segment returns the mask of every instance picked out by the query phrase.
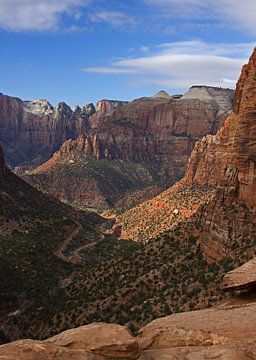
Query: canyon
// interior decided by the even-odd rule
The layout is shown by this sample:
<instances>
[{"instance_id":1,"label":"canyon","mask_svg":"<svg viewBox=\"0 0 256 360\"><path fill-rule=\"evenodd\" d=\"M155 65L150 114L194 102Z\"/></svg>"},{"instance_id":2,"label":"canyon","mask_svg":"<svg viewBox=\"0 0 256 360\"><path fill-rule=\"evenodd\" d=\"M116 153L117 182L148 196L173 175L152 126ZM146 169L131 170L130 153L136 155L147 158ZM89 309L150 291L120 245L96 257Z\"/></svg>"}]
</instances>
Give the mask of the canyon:
<instances>
[{"instance_id":1,"label":"canyon","mask_svg":"<svg viewBox=\"0 0 256 360\"><path fill-rule=\"evenodd\" d=\"M194 86L183 96L177 99L161 92L152 97L139 99L110 108L106 101L102 101L98 111L88 118L89 130L75 140L67 140L50 160L35 169L25 179L33 185L50 194L62 200L96 208L129 208L156 195L175 182L184 174L190 154L197 140L208 134L215 134L217 130L231 109L233 100L233 91L228 89L214 88L203 86ZM76 183L71 193L69 184L75 179Z\"/></svg>"},{"instance_id":2,"label":"canyon","mask_svg":"<svg viewBox=\"0 0 256 360\"><path fill-rule=\"evenodd\" d=\"M0 256L5 261L0 279L5 301L1 317L3 342L25 338L36 338L42 341L22 340L0 346L0 356L7 359L51 359L55 358L92 359L215 359L252 359L256 357L255 340L255 268L256 233L255 198L256 176L255 166L256 152L256 49L243 69L235 92L233 110L226 118L226 110L218 109L221 119L213 134L203 134L194 147L183 179L159 195L121 214L115 225L120 231L113 231L113 222L91 212L80 212L38 191L6 169L2 151L0 151L0 230L2 237ZM97 112L88 118L91 128L97 128L96 140L91 144L85 133L77 140L69 140L51 160L34 171L35 175L50 168L56 169L67 145L69 165L76 163L73 152L80 151L85 158L92 155L97 161L136 160L127 143L115 148L108 136L114 132L113 117L129 110L129 103L114 109L111 116L104 115L99 122ZM165 93L152 99L136 100L143 103L151 100L154 105L147 104L156 120L159 108L167 110L170 102L173 110L179 108L182 100L167 99ZM140 151L139 160L145 162L151 161L150 138L141 143L138 136L136 146ZM204 87L196 87L196 96L210 96ZM190 134L193 142L197 137L186 121L186 134ZM160 161L165 162L165 145L161 145ZM138 116L134 107L129 122L130 126ZM193 106L201 102L190 98L183 100ZM183 136L184 127L180 127L173 137ZM141 127L149 125L148 119L141 117ZM101 136L101 126L106 130L110 126L111 132ZM65 262L55 254L61 247ZM187 150L188 138L184 146L178 145L179 151ZM232 296L232 290L242 290L246 292ZM74 263L72 255L78 255L80 260ZM23 286L17 288L17 276ZM71 241L63 247L66 238Z\"/></svg>"}]
</instances>

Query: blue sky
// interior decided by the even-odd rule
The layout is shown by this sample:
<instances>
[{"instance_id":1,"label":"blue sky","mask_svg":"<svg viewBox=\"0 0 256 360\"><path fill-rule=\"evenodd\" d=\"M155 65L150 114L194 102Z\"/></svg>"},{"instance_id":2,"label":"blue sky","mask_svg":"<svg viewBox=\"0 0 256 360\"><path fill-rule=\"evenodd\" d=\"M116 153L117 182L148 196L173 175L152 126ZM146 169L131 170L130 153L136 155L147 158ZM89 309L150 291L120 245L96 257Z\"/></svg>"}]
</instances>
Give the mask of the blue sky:
<instances>
[{"instance_id":1,"label":"blue sky","mask_svg":"<svg viewBox=\"0 0 256 360\"><path fill-rule=\"evenodd\" d=\"M246 62L255 45L256 29L256 0L250 0L125 0L0 0L0 92L27 99L47 98L54 106L60 101L64 101L72 106L96 101L105 98L128 100L138 97L151 95L162 88L172 94L185 92L191 85L204 84L234 88L242 64Z\"/></svg>"}]
</instances>

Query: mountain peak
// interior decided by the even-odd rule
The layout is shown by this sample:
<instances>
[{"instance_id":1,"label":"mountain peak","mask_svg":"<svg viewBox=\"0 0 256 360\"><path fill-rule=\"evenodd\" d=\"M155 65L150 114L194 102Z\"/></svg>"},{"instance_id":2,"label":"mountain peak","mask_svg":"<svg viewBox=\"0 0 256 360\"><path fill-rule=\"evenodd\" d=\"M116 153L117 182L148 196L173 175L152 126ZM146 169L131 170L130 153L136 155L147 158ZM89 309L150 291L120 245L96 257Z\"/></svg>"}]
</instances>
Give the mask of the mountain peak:
<instances>
[{"instance_id":1,"label":"mountain peak","mask_svg":"<svg viewBox=\"0 0 256 360\"><path fill-rule=\"evenodd\" d=\"M29 112L33 114L38 116L47 115L52 112L54 108L53 107L49 102L47 99L37 99L39 100L28 101L24 101L23 104L23 109L27 112Z\"/></svg>"},{"instance_id":2,"label":"mountain peak","mask_svg":"<svg viewBox=\"0 0 256 360\"><path fill-rule=\"evenodd\" d=\"M244 65L238 82L237 81L237 86L235 94L234 103L234 112L237 114L243 114L255 112L256 106L256 48L255 48L249 60L248 64Z\"/></svg>"},{"instance_id":3,"label":"mountain peak","mask_svg":"<svg viewBox=\"0 0 256 360\"><path fill-rule=\"evenodd\" d=\"M158 92L154 95L153 94L153 98L160 98L169 99L170 97L170 95L164 90L162 90Z\"/></svg>"}]
</instances>

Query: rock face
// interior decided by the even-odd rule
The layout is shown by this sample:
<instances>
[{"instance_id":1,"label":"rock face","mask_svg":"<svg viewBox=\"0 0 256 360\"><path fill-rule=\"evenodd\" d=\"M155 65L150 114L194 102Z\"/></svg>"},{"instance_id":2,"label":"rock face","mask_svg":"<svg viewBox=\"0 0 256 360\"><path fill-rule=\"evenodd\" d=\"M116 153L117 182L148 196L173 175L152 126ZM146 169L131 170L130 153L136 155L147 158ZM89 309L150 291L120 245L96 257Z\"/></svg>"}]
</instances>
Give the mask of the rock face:
<instances>
[{"instance_id":1,"label":"rock face","mask_svg":"<svg viewBox=\"0 0 256 360\"><path fill-rule=\"evenodd\" d=\"M17 98L1 95L0 98L0 141L4 144L7 161L12 167L26 163L36 165L48 159L62 144L67 139L75 139L80 134L86 131L88 124L88 117L95 111L94 107L88 107L78 108L73 112L70 107L64 103L59 103L57 107L53 108L47 100L27 101L23 101Z\"/></svg>"},{"instance_id":2,"label":"rock face","mask_svg":"<svg viewBox=\"0 0 256 360\"><path fill-rule=\"evenodd\" d=\"M102 100L101 100L96 104L95 108L98 113L98 115L104 115L110 112L114 109L118 108L123 105L129 103L126 101L110 100L104 99Z\"/></svg>"},{"instance_id":3,"label":"rock face","mask_svg":"<svg viewBox=\"0 0 256 360\"><path fill-rule=\"evenodd\" d=\"M256 258L252 259L241 266L232 271L231 271L225 275L224 280L223 287L224 291L228 291L239 290L249 289L255 287L256 283Z\"/></svg>"},{"instance_id":4,"label":"rock face","mask_svg":"<svg viewBox=\"0 0 256 360\"><path fill-rule=\"evenodd\" d=\"M217 87L203 86L192 86L187 93L185 93L182 97L182 99L198 99L204 101L211 101L217 103L219 108L219 114L225 113L229 111L232 107L233 101L233 97L234 95L233 90L216 88Z\"/></svg>"},{"instance_id":5,"label":"rock face","mask_svg":"<svg viewBox=\"0 0 256 360\"><path fill-rule=\"evenodd\" d=\"M196 182L203 183L207 181L216 183L217 181L213 172L217 173L219 177L218 182L222 188L227 190L225 194L226 199L230 195L240 201L244 202L249 208L254 209L256 206L255 192L256 188L256 172L255 168L256 158L256 146L255 142L256 132L256 50L254 50L248 64L244 66L236 88L234 103L234 110L227 118L223 126L215 137L209 136L198 143L192 156L190 162L191 167L197 170L190 173L187 177L193 177ZM209 180L205 179L205 173L210 170L204 167L210 163L212 164L212 175ZM215 159L212 158L215 152Z\"/></svg>"},{"instance_id":6,"label":"rock face","mask_svg":"<svg viewBox=\"0 0 256 360\"><path fill-rule=\"evenodd\" d=\"M193 184L211 184L216 186L217 191L213 200L204 206L202 212L198 214L198 221L197 225L201 234L202 248L209 261L219 260L225 255L229 255L239 239L247 238L248 243L254 241L252 229L256 221L255 213L256 205L256 147L255 143L256 133L256 52L255 49L248 64L243 67L240 78L237 84L235 95L233 112L227 118L216 136L207 136L197 143L191 156L187 172L183 181L185 186Z\"/></svg>"},{"instance_id":7,"label":"rock face","mask_svg":"<svg viewBox=\"0 0 256 360\"><path fill-rule=\"evenodd\" d=\"M90 117L89 121L91 129L89 136L86 136L86 151L98 159L121 159L127 161L173 161L185 165L196 141L207 134L215 134L222 119L220 116L223 111L223 104L216 98L213 102L213 99L187 99L175 100L169 97L160 95L150 98L142 98L121 106L111 111L106 112L102 115L97 113ZM221 90L216 89L216 94L219 91L229 94L226 98L231 98L232 91L228 90ZM231 110L231 101L229 100L226 105L227 109Z\"/></svg>"},{"instance_id":8,"label":"rock face","mask_svg":"<svg viewBox=\"0 0 256 360\"><path fill-rule=\"evenodd\" d=\"M5 162L3 150L0 144L0 176L3 176L5 173Z\"/></svg>"},{"instance_id":9,"label":"rock face","mask_svg":"<svg viewBox=\"0 0 256 360\"><path fill-rule=\"evenodd\" d=\"M155 320L141 329L137 338L133 338L124 326L97 323L70 330L42 342L29 340L23 340L0 346L0 357L7 360L32 360L71 359L75 360L126 359L156 360L175 359L184 360L189 359L194 360L207 359L240 360L252 359L256 357L255 335L256 305L252 303L233 307L223 307L206 310L176 314Z\"/></svg>"}]
</instances>

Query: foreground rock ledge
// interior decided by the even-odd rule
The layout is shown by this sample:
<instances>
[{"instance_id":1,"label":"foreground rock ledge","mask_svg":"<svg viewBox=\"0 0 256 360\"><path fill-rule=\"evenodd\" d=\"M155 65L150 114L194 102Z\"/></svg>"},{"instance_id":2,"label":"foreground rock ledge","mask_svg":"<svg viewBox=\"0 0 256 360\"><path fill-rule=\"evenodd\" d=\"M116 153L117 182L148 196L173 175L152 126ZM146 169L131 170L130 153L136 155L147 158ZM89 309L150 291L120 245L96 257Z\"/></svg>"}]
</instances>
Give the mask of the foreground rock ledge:
<instances>
[{"instance_id":1,"label":"foreground rock ledge","mask_svg":"<svg viewBox=\"0 0 256 360\"><path fill-rule=\"evenodd\" d=\"M254 257L254 258L244 264L238 268L227 273L224 278L223 286L223 290L226 291L231 291L248 290L256 286L256 257Z\"/></svg>"},{"instance_id":2,"label":"foreground rock ledge","mask_svg":"<svg viewBox=\"0 0 256 360\"><path fill-rule=\"evenodd\" d=\"M132 337L126 327L114 324L93 323L93 324L66 331L49 339L42 341L22 340L0 346L0 360L50 360L55 359L72 360L130 359L153 360L167 360L178 359L185 360L216 359L231 360L256 359L256 302L238 306L226 306L199 311L175 314L167 317L158 319L142 328L137 338Z\"/></svg>"}]
</instances>

